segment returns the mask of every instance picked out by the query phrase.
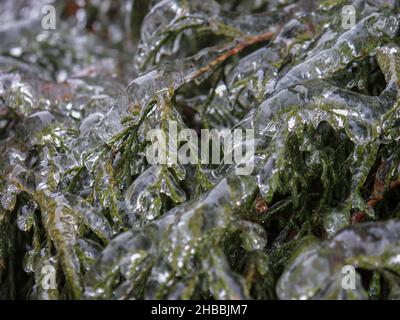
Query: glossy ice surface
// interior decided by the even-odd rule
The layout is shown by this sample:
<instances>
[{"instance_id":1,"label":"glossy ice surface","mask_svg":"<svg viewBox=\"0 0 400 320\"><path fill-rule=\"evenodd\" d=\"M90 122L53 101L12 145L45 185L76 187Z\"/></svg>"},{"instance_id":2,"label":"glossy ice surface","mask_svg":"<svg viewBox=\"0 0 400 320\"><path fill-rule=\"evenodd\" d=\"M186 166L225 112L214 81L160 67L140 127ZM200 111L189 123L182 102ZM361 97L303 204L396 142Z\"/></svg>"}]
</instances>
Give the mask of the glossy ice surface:
<instances>
[{"instance_id":1,"label":"glossy ice surface","mask_svg":"<svg viewBox=\"0 0 400 320\"><path fill-rule=\"evenodd\" d=\"M400 10L398 1L286 0L177 0L55 1L56 29L43 30L41 8L50 1L0 1L0 298L57 299L354 299L400 299L400 210L399 175L400 152ZM255 129L255 169L251 175L236 176L235 165L178 164L149 164L146 157L148 131L157 128L167 132L173 120L180 129ZM344 290L342 267L349 265L356 269L356 289ZM352 4L356 11L355 25L349 29L342 28L342 6ZM55 269L56 287L44 285L46 265ZM168 141L178 149L180 141Z\"/></svg>"}]
</instances>

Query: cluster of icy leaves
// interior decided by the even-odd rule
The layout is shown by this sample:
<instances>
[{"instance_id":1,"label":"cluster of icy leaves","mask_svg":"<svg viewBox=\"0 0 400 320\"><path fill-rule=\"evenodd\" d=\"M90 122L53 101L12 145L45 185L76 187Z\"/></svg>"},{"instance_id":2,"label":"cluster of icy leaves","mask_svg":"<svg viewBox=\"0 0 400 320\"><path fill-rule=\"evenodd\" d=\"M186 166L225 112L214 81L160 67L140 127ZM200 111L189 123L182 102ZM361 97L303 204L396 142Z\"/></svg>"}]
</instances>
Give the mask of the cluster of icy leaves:
<instances>
[{"instance_id":1,"label":"cluster of icy leaves","mask_svg":"<svg viewBox=\"0 0 400 320\"><path fill-rule=\"evenodd\" d=\"M126 299L139 298L204 299L255 298L399 298L399 226L396 220L375 222L399 217L398 200L386 201L385 206L373 208L369 203L371 174L384 162L382 195L399 177L399 153L400 19L397 1L353 1L357 14L357 24L350 30L342 29L341 8L349 1L333 0L309 1L202 0L120 1L87 2L83 7L80 1L56 2L58 26L56 30L40 30L40 7L49 1L6 1L0 33L0 297L53 299L78 298ZM186 128L232 129L237 128L255 129L255 170L251 176L236 176L235 165L223 165L217 168L211 165L148 164L145 154L150 142L145 139L149 130L157 128L167 132L173 120L180 130ZM349 264L368 271L368 281L357 277L357 289L349 293L341 289L341 267ZM51 265L56 271L56 288L43 286L43 267ZM350 226L361 211L371 222ZM257 40L270 33L276 34L272 39ZM180 141L167 141L177 148Z\"/></svg>"}]
</instances>

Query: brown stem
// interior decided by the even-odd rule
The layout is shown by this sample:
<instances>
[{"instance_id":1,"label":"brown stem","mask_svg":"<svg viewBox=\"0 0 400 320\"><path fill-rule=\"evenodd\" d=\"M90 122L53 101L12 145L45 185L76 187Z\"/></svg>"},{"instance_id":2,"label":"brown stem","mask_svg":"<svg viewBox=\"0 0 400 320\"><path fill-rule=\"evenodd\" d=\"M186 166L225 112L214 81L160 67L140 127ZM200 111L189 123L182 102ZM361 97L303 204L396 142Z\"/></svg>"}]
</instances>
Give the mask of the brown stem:
<instances>
[{"instance_id":1,"label":"brown stem","mask_svg":"<svg viewBox=\"0 0 400 320\"><path fill-rule=\"evenodd\" d=\"M232 56L237 54L246 48L254 44L266 41L271 39L275 36L276 32L266 32L261 34L253 36L249 36L243 39L238 45L226 52L222 54L205 66L200 69L190 76L190 81L202 75L211 69L222 63Z\"/></svg>"},{"instance_id":2,"label":"brown stem","mask_svg":"<svg viewBox=\"0 0 400 320\"><path fill-rule=\"evenodd\" d=\"M378 203L384 199L384 197L385 196L381 195L373 198L368 201L368 205L371 207L375 207ZM392 182L391 183L389 189L389 191L396 189L400 187L400 179Z\"/></svg>"}]
</instances>

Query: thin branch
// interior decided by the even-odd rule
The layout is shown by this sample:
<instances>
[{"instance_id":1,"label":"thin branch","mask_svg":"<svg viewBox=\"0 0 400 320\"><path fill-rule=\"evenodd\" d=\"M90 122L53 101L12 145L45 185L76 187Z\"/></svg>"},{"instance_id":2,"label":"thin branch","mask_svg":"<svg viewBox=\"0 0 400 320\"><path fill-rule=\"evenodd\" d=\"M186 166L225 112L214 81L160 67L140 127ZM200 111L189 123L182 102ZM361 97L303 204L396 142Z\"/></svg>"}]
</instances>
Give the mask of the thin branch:
<instances>
[{"instance_id":1,"label":"thin branch","mask_svg":"<svg viewBox=\"0 0 400 320\"><path fill-rule=\"evenodd\" d=\"M380 195L372 198L368 201L368 204L370 207L374 207L380 202L384 199L384 195ZM392 182L391 183L389 189L389 191L391 191L400 187L400 179Z\"/></svg>"},{"instance_id":2,"label":"thin branch","mask_svg":"<svg viewBox=\"0 0 400 320\"><path fill-rule=\"evenodd\" d=\"M276 32L266 32L261 34L253 36L249 36L245 38L237 45L233 48L226 52L222 54L205 66L200 69L190 76L190 81L191 81L207 72L225 61L229 58L239 53L246 48L257 43L263 42L271 39L275 36Z\"/></svg>"}]
</instances>

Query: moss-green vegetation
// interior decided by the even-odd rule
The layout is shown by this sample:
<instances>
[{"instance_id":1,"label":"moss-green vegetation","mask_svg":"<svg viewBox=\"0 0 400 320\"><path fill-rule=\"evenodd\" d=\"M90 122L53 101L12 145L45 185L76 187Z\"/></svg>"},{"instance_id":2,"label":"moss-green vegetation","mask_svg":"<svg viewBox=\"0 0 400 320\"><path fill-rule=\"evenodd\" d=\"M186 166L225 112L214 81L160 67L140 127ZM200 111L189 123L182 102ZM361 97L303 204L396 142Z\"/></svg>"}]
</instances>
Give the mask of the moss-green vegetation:
<instances>
[{"instance_id":1,"label":"moss-green vegetation","mask_svg":"<svg viewBox=\"0 0 400 320\"><path fill-rule=\"evenodd\" d=\"M40 1L5 1L0 12L0 267L0 298L47 299L248 299L339 299L391 299L400 297L400 143L400 11L398 1L190 0L137 1L127 0L88 2L82 8L73 0L56 2L57 24L56 30L41 29ZM148 132L156 127L167 133L172 120L181 129L255 129L254 173L245 177L236 175L236 164L217 165L195 164L151 164L147 162ZM357 271L356 290L345 290L341 285L344 265L353 265ZM358 16L354 28L343 29L341 11L345 4L354 4ZM46 265L55 269L56 287L43 285ZM167 141L178 148L180 141Z\"/></svg>"}]
</instances>

